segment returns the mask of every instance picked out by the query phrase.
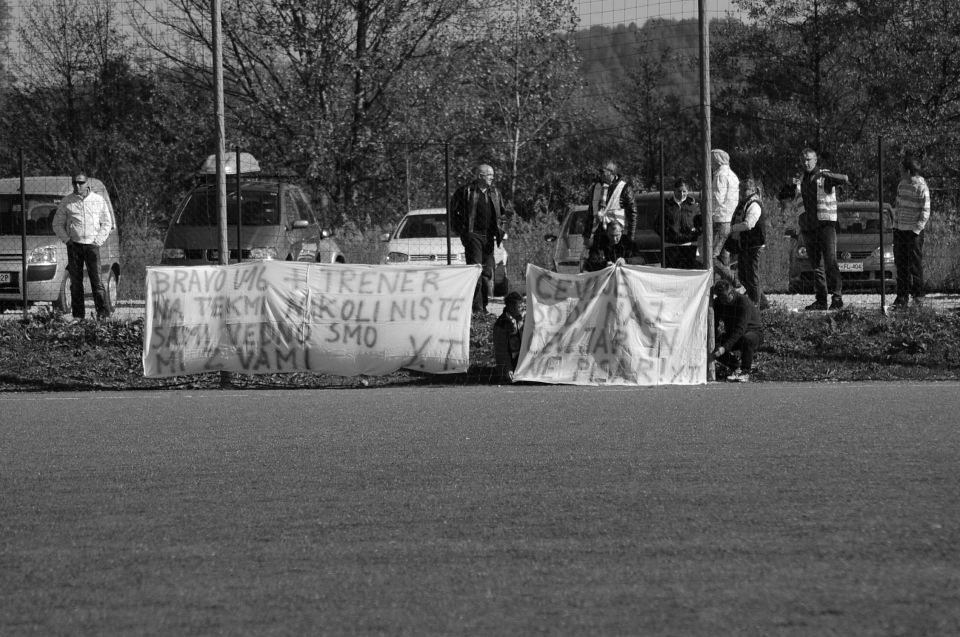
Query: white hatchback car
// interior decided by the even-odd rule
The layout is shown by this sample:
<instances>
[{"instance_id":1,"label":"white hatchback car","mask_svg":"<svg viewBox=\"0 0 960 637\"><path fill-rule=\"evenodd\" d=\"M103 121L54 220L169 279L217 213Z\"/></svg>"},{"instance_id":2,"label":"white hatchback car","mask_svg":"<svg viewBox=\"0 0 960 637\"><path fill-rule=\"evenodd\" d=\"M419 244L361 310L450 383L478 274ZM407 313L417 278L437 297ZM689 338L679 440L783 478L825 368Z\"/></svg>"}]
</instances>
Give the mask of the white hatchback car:
<instances>
[{"instance_id":1,"label":"white hatchback car","mask_svg":"<svg viewBox=\"0 0 960 637\"><path fill-rule=\"evenodd\" d=\"M381 240L387 242L386 252L382 259L382 264L446 265L448 252L447 239L447 211L443 208L430 208L410 211L402 218L393 232L382 235ZM494 246L494 296L504 296L509 290L509 283L506 272L507 252L502 246ZM465 254L463 246L456 232L450 228L450 265L465 265Z\"/></svg>"}]
</instances>

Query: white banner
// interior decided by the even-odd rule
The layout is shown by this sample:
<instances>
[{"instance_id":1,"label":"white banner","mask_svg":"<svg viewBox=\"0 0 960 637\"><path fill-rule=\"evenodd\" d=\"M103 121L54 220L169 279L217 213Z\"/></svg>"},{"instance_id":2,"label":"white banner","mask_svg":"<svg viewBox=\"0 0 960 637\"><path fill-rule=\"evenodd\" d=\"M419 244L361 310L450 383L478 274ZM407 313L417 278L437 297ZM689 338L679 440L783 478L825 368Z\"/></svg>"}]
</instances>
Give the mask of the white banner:
<instances>
[{"instance_id":1,"label":"white banner","mask_svg":"<svg viewBox=\"0 0 960 637\"><path fill-rule=\"evenodd\" d=\"M578 274L559 274L528 264L526 277L528 306L519 361L513 380L576 385L646 385L706 383L708 306L711 275L709 271L664 269L640 266L615 265L597 272Z\"/></svg>"},{"instance_id":2,"label":"white banner","mask_svg":"<svg viewBox=\"0 0 960 637\"><path fill-rule=\"evenodd\" d=\"M155 267L147 268L143 366L146 377L162 377L222 370L253 374L308 372L348 376L388 374L404 367L431 373L464 373L469 365L469 342L472 300L481 267L475 265L418 268L402 266L337 265L271 261L258 261L225 266Z\"/></svg>"}]
</instances>

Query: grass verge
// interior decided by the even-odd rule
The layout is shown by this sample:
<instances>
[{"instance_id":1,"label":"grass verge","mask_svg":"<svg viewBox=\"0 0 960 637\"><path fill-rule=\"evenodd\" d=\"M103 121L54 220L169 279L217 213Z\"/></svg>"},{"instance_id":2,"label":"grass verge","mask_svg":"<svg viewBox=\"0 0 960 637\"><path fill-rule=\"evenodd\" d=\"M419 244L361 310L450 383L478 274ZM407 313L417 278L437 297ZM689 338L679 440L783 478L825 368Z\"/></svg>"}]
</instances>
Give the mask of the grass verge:
<instances>
[{"instance_id":1,"label":"grass verge","mask_svg":"<svg viewBox=\"0 0 960 637\"><path fill-rule=\"evenodd\" d=\"M886 316L877 312L852 309L828 313L801 313L775 308L764 312L765 333L753 376L756 381L943 380L960 378L960 315L955 311L946 312L924 309ZM0 343L3 365L0 375L0 391L28 391L208 388L222 385L220 373L157 379L143 377L142 371L143 320L65 323L57 313L32 314L29 320L0 321ZM427 375L405 370L381 377L350 378L303 373L260 375L231 374L230 386L248 388L312 388L410 384L487 384L499 382L495 376L491 334L494 315L471 325L471 367L467 373L447 376Z\"/></svg>"}]
</instances>

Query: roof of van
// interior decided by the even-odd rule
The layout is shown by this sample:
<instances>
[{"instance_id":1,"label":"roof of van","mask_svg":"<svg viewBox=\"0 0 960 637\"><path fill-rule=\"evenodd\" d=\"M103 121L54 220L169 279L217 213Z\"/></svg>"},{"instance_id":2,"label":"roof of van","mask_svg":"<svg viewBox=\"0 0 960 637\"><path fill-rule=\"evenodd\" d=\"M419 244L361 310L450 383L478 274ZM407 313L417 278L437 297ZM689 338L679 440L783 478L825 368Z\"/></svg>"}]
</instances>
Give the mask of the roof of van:
<instances>
[{"instance_id":1,"label":"roof of van","mask_svg":"<svg viewBox=\"0 0 960 637\"><path fill-rule=\"evenodd\" d=\"M40 195L54 195L65 196L73 191L71 176L37 176L23 178L27 194ZM0 195L20 194L20 177L0 178ZM87 182L92 187L94 191L103 196L108 197L105 187L100 180L88 177Z\"/></svg>"}]
</instances>

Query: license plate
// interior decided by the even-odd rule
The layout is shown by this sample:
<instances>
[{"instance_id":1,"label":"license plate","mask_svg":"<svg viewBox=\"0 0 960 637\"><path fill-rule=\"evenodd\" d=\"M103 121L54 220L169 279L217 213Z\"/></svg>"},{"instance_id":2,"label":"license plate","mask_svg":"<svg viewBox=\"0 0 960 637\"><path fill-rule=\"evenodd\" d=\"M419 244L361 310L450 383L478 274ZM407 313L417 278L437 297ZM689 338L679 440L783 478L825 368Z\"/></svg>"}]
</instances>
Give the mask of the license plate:
<instances>
[{"instance_id":1,"label":"license plate","mask_svg":"<svg viewBox=\"0 0 960 637\"><path fill-rule=\"evenodd\" d=\"M840 262L838 265L840 271L855 272L863 272L863 262Z\"/></svg>"},{"instance_id":2,"label":"license plate","mask_svg":"<svg viewBox=\"0 0 960 637\"><path fill-rule=\"evenodd\" d=\"M0 284L9 284L12 282L11 273L7 272L0 272Z\"/></svg>"}]
</instances>

